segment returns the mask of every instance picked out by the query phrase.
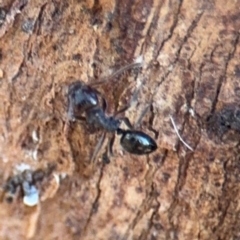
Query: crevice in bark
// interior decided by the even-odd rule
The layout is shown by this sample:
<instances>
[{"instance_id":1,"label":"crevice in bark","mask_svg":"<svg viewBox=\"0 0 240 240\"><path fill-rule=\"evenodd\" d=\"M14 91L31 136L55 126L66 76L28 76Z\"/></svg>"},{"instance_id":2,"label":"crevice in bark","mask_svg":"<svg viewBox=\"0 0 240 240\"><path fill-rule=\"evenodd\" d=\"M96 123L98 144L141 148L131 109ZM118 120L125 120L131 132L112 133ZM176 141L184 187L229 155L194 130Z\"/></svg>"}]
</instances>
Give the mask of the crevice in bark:
<instances>
[{"instance_id":1,"label":"crevice in bark","mask_svg":"<svg viewBox=\"0 0 240 240\"><path fill-rule=\"evenodd\" d=\"M91 210L88 217L87 218L86 224L85 225L83 229L83 235L85 235L85 234L88 229L88 227L91 221L93 215L97 212L99 205L99 200L101 196L101 191L102 193L101 187L100 187L104 172L105 166L104 162L101 167L100 174L98 180L96 184L96 189L97 193L94 201L93 202Z\"/></svg>"},{"instance_id":2,"label":"crevice in bark","mask_svg":"<svg viewBox=\"0 0 240 240\"><path fill-rule=\"evenodd\" d=\"M173 69L172 69L165 74L157 84L155 88L156 89L153 94L152 99L157 92L160 87L167 78L172 72L174 68L175 67L177 62L178 62L181 51L184 45L187 41L191 34L197 26L203 14L203 12L202 12L196 16L195 20L193 20L191 25L188 29L187 33L183 39L182 43L180 45L178 50L176 54L176 58L175 59L171 64L173 67ZM170 36L165 42L171 38ZM173 34L172 32L171 36ZM160 55L160 50L159 53Z\"/></svg>"},{"instance_id":3,"label":"crevice in bark","mask_svg":"<svg viewBox=\"0 0 240 240\"><path fill-rule=\"evenodd\" d=\"M164 47L165 43L171 39L175 29L177 25L179 16L183 2L183 0L180 0L178 4L178 7L175 14L173 13L174 14L174 18L172 26L170 27L169 34L162 42L161 44L158 48L156 52L155 58L154 56L153 58L155 61L157 57L158 57L161 52L162 48Z\"/></svg>"},{"instance_id":4,"label":"crevice in bark","mask_svg":"<svg viewBox=\"0 0 240 240\"><path fill-rule=\"evenodd\" d=\"M158 5L155 7L154 12L155 12L148 29L146 35L144 42L141 47L141 55L144 51L144 48L147 43L146 42L149 36L151 36L151 29L152 31L155 27L157 23L159 17L160 9L161 9L163 4L164 4L164 1L159 1ZM157 53L154 59L156 60L156 59L158 55ZM160 53L161 48L159 51Z\"/></svg>"},{"instance_id":5,"label":"crevice in bark","mask_svg":"<svg viewBox=\"0 0 240 240\"><path fill-rule=\"evenodd\" d=\"M227 59L224 66L223 74L220 76L219 81L217 85L216 94L214 98L210 112L210 116L211 115L215 112L216 106L218 102L218 98L222 87L222 85L226 78L226 75L229 63L232 58L233 58L236 51L237 46L239 41L239 38L240 34L238 34L235 39L233 43L232 50L228 55Z\"/></svg>"}]
</instances>

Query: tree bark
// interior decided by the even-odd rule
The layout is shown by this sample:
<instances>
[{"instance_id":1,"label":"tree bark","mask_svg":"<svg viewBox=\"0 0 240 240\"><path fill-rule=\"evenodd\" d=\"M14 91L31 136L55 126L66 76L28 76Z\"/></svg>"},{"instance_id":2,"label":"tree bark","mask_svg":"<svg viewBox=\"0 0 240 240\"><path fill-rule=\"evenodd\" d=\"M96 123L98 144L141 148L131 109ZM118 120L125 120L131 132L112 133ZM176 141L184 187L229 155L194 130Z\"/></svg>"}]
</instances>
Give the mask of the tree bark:
<instances>
[{"instance_id":1,"label":"tree bark","mask_svg":"<svg viewBox=\"0 0 240 240\"><path fill-rule=\"evenodd\" d=\"M0 208L0 239L104 239L150 239L178 239L191 240L240 239L240 149L239 145L240 121L240 39L240 1L206 1L202 0L184 1L143 0L139 1L122 0L82 1L2 0L0 4L0 93L2 103L0 107L0 181L2 185ZM156 140L158 147L157 151L149 155L137 156L123 151L117 135L114 145L114 153L108 165L104 156L110 135L108 134L94 162L90 160L104 131L94 131L84 122L71 122L67 125L67 112L68 108L67 89L69 84L76 80L95 86L107 101L107 114L113 115L124 106L131 105L121 116L128 117L135 128L145 132ZM26 203L26 192L32 185L39 194L39 200L33 207ZM133 68L109 79L111 75L126 65L134 63L137 59L142 59L141 68ZM101 85L95 83L105 80Z\"/></svg>"}]
</instances>

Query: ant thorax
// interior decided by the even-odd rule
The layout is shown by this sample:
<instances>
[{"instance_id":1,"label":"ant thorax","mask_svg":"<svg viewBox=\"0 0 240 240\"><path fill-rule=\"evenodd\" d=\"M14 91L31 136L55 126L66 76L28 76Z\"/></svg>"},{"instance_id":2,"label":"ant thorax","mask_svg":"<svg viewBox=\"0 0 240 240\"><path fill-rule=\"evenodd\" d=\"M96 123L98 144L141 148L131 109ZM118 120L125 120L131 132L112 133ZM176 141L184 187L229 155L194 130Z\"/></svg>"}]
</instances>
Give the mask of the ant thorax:
<instances>
[{"instance_id":1,"label":"ant thorax","mask_svg":"<svg viewBox=\"0 0 240 240\"><path fill-rule=\"evenodd\" d=\"M105 115L105 113L102 108L96 107L97 108L92 108L92 109L86 112L86 121L87 123L92 125L97 128L100 128L109 132L113 132L117 130L119 127L121 122L119 119L115 118L112 116L109 117Z\"/></svg>"}]
</instances>

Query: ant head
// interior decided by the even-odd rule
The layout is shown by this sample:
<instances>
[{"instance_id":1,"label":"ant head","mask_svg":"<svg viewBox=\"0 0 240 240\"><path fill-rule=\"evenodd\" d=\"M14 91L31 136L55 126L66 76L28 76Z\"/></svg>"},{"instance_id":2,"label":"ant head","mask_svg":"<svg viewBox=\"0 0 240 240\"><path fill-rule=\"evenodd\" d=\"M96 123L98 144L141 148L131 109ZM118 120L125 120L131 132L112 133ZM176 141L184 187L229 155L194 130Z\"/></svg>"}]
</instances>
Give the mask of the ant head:
<instances>
[{"instance_id":1,"label":"ant head","mask_svg":"<svg viewBox=\"0 0 240 240\"><path fill-rule=\"evenodd\" d=\"M97 93L94 89L87 85L79 81L75 81L77 82L73 82L69 87L68 92L68 96L69 102L72 106L75 109L83 112L84 111L90 108L98 105L98 100Z\"/></svg>"},{"instance_id":2,"label":"ant head","mask_svg":"<svg viewBox=\"0 0 240 240\"><path fill-rule=\"evenodd\" d=\"M147 154L151 153L157 149L157 145L155 141L148 135L143 132L139 131L131 130L126 130L118 129L117 132L117 134L121 134L122 136L120 142L123 148L128 152L132 154L141 155Z\"/></svg>"}]
</instances>

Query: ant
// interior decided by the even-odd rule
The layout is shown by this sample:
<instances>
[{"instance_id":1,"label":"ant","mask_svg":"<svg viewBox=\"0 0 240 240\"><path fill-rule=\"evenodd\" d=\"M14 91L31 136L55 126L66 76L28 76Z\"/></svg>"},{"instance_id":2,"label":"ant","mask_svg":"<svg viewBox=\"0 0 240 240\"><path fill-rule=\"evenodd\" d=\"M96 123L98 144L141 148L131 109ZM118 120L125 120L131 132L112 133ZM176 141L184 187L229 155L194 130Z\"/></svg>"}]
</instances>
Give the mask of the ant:
<instances>
[{"instance_id":1,"label":"ant","mask_svg":"<svg viewBox=\"0 0 240 240\"><path fill-rule=\"evenodd\" d=\"M150 136L145 133L141 131L134 130L128 118L125 117L121 118L117 118L116 115L126 110L128 106L122 109L112 116L107 116L105 112L107 107L106 101L102 94L94 88L79 81L77 81L70 84L68 90L68 118L71 120L82 120L95 128L99 128L105 131L101 138L97 146L93 155L92 159L94 159L100 149L105 137L107 131L108 132L113 133L113 136L109 142L109 150L112 155L112 148L115 138L114 132L121 136L120 143L124 150L132 154L141 155L147 154L151 153L157 149L156 143ZM130 130L126 130L119 128L122 120Z\"/></svg>"},{"instance_id":2,"label":"ant","mask_svg":"<svg viewBox=\"0 0 240 240\"><path fill-rule=\"evenodd\" d=\"M91 126L95 128L99 128L105 131L104 132L97 145L92 157L92 161L94 160L103 143L107 132L112 133L112 137L109 142L109 151L112 155L112 148L115 138L115 132L119 135L121 135L120 143L124 150L132 154L142 155L151 153L157 149L157 144L150 136L145 133L141 131L134 130L128 118L124 117L120 118L116 117L119 113L126 111L130 106L129 104L120 110L114 115L110 116L106 115L107 103L105 99L100 92L91 86L87 85L80 81L77 81L70 84L68 88L68 119L72 121L77 120L82 120ZM93 83L94 86L101 84L113 78L117 75L124 71L132 68L141 66L143 61L142 57L138 57L135 62L124 67L120 69L110 76L101 81ZM123 121L130 130L125 130L119 127ZM107 152L103 154L105 155L107 159ZM136 98L135 93L132 99Z\"/></svg>"}]
</instances>

